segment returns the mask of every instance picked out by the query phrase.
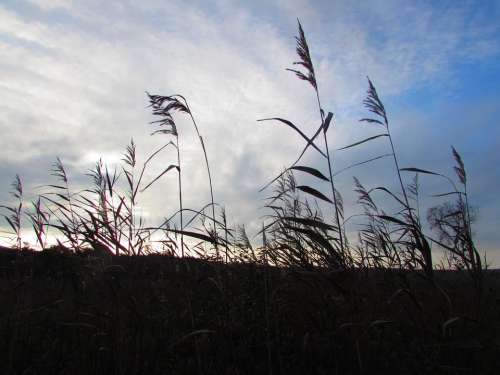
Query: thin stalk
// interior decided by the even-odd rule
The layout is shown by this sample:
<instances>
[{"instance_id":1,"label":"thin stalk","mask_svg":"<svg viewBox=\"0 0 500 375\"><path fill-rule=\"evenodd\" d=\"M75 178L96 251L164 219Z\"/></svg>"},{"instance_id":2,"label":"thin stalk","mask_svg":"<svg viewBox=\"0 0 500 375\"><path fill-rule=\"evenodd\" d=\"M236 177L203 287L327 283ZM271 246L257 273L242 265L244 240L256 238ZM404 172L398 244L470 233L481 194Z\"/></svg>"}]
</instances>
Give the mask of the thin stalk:
<instances>
[{"instance_id":1,"label":"thin stalk","mask_svg":"<svg viewBox=\"0 0 500 375\"><path fill-rule=\"evenodd\" d=\"M76 231L76 221L74 213L73 207L69 190L68 184L66 181L66 194L68 201L69 208L71 216L72 225L72 229L73 233L71 233L77 237L74 239L71 238L72 236L70 238L72 242L74 241L75 250L79 251L78 241Z\"/></svg>"},{"instance_id":2,"label":"thin stalk","mask_svg":"<svg viewBox=\"0 0 500 375\"><path fill-rule=\"evenodd\" d=\"M467 228L466 226L467 233L469 237L469 250L472 263L475 267L480 269L481 268L480 263L480 257L476 257L474 253L474 248L472 238L472 234L471 223L469 206L468 199L467 189L467 185L465 183L464 187L465 205L465 209L467 220Z\"/></svg>"},{"instance_id":3,"label":"thin stalk","mask_svg":"<svg viewBox=\"0 0 500 375\"><path fill-rule=\"evenodd\" d=\"M327 158L329 175L332 192L333 200L335 208L335 213L337 225L339 233L339 237L342 254L344 255L344 244L339 215L338 208L337 200L335 192L335 188L333 180L332 164L330 155L326 133L323 128L324 141L325 145ZM316 87L315 89L318 106L321 119L324 124L324 115L322 110L321 103L319 95L319 90L316 83Z\"/></svg>"},{"instance_id":4,"label":"thin stalk","mask_svg":"<svg viewBox=\"0 0 500 375\"><path fill-rule=\"evenodd\" d=\"M217 231L216 230L215 207L214 200L213 187L211 175L210 167L206 150L203 139L200 133L195 119L188 104L186 99L181 95L178 97L182 98L188 110L188 113L191 119L194 126L200 142L204 156L208 176L209 184L211 201L212 217L214 236L216 236ZM215 242L216 254L217 258L219 258L219 252L217 242Z\"/></svg>"},{"instance_id":5,"label":"thin stalk","mask_svg":"<svg viewBox=\"0 0 500 375\"><path fill-rule=\"evenodd\" d=\"M228 234L227 221L226 212L224 208L223 215L224 232L225 236L225 262L228 263L228 255L229 249L228 238Z\"/></svg>"},{"instance_id":6,"label":"thin stalk","mask_svg":"<svg viewBox=\"0 0 500 375\"><path fill-rule=\"evenodd\" d=\"M120 232L120 228L118 222L119 217L117 216L116 211L114 205L113 198L110 194L111 205L110 203L111 208L111 212L113 220L114 227L116 231L112 229L108 232L110 232L110 236L112 240L115 247L115 251L116 255L119 255L120 246L118 245L120 244L121 236L119 236ZM112 189L111 185L109 189Z\"/></svg>"},{"instance_id":7,"label":"thin stalk","mask_svg":"<svg viewBox=\"0 0 500 375\"><path fill-rule=\"evenodd\" d=\"M409 217L412 225L415 229L420 227L415 220L409 202L405 187L404 186L402 178L400 171L398 160L396 154L395 149L390 130L388 121L385 115L384 117L385 123L389 140L394 161L398 178L402 192L405 202ZM424 258L427 269L425 270L428 274L432 275L432 258L430 253L423 253ZM420 242L422 240L415 238Z\"/></svg>"},{"instance_id":8,"label":"thin stalk","mask_svg":"<svg viewBox=\"0 0 500 375\"><path fill-rule=\"evenodd\" d=\"M131 177L131 188L129 201L130 207L130 215L129 236L128 240L129 246L129 252L132 252L133 255L136 255L136 251L134 247L133 239L136 232L135 227L135 217L134 219L135 212L134 207L135 209L135 198L133 194L134 190L134 166L132 166ZM140 254L142 250L140 247L137 251L137 255L141 255Z\"/></svg>"},{"instance_id":9,"label":"thin stalk","mask_svg":"<svg viewBox=\"0 0 500 375\"><path fill-rule=\"evenodd\" d=\"M75 214L69 187L69 183L67 177L66 178L66 173L63 169L62 170L63 166L61 162L58 157L58 161L61 167L61 169L64 173L64 178L63 182L65 183L65 189L66 195L68 202L69 209L71 217L72 233L75 237L74 240L70 234L70 241L73 242L74 250L78 252L80 251L80 248L78 242L78 235L76 221Z\"/></svg>"},{"instance_id":10,"label":"thin stalk","mask_svg":"<svg viewBox=\"0 0 500 375\"><path fill-rule=\"evenodd\" d=\"M474 280L478 291L477 296L479 302L477 306L481 306L482 282L482 268L481 259L476 249L472 238L472 234L470 214L468 199L467 189L467 185L468 184L464 183L465 208L465 212L467 217L467 226L466 228L469 239L468 240L469 253L470 259L473 269Z\"/></svg>"},{"instance_id":11,"label":"thin stalk","mask_svg":"<svg viewBox=\"0 0 500 375\"><path fill-rule=\"evenodd\" d=\"M398 178L404 199L405 199L406 208L408 212L410 219L412 222L412 224L415 224L414 218L410 208L409 201L407 195L406 190L403 183L399 167L399 164L396 156L395 149L392 139L391 133L390 133L388 121L386 119L386 125L388 136L390 143L392 154L395 165Z\"/></svg>"},{"instance_id":12,"label":"thin stalk","mask_svg":"<svg viewBox=\"0 0 500 375\"><path fill-rule=\"evenodd\" d=\"M134 234L136 233L135 226L134 214L135 210L134 209L133 202L131 202L130 212L131 218L130 217L129 234L129 251L134 255L136 255L136 252L135 247L133 242ZM137 251L137 255L140 255L142 250L140 247Z\"/></svg>"},{"instance_id":13,"label":"thin stalk","mask_svg":"<svg viewBox=\"0 0 500 375\"><path fill-rule=\"evenodd\" d=\"M179 166L178 173L178 178L179 200L180 220L180 224L181 232L184 229L183 224L183 211L182 190L181 165L180 153L179 144L179 136L177 133L176 138L177 160L178 168ZM181 257L184 258L184 237L182 232L181 233Z\"/></svg>"}]
</instances>

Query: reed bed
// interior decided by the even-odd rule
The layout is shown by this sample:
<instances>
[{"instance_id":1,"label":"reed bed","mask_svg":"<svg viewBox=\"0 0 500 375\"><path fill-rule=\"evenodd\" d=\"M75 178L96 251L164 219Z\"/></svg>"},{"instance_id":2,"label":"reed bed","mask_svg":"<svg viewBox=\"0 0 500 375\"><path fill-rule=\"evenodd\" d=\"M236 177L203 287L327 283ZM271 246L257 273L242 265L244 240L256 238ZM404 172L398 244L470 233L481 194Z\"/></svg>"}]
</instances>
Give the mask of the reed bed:
<instances>
[{"instance_id":1,"label":"reed bed","mask_svg":"<svg viewBox=\"0 0 500 375\"><path fill-rule=\"evenodd\" d=\"M13 247L0 249L0 284L2 295L0 368L4 374L73 373L155 374L166 373L227 374L380 373L493 374L500 366L500 273L488 269L473 240L474 211L470 208L466 167L457 149L451 149L456 177L412 166L401 166L387 111L373 81L369 79L365 107L370 115L359 121L381 132L335 150L328 146L329 137L335 130L334 114L321 106L320 86L303 26L298 21L297 60L289 71L305 82L316 99L319 125L311 136L299 125L280 116L260 119L257 126L283 125L301 137L296 160L261 189L268 197L265 206L267 213L257 242L248 235L244 225L230 225L224 207L215 201L209 158L194 110L183 95L147 94L153 118L154 135L164 142L138 166L135 141L126 146L121 166L111 169L100 160L88 174L91 187L75 192L62 160L57 159L50 172L54 180L29 206L24 200L23 182L18 175L11 185L13 204L0 206ZM347 238L349 219L334 177L343 171L381 159L391 159L397 190L387 186L365 187L360 176L353 179L362 213L357 242ZM183 197L183 169L177 116L187 116L196 131L204 159L210 201L200 208L186 208ZM178 209L157 226L146 226L137 209L141 194L173 172L177 174ZM421 174L446 181L451 190L439 195L443 201L421 218L419 180ZM387 153L335 170L335 154L376 142L386 141ZM144 180L148 169L168 148L175 149L176 158L149 181ZM36 252L23 245L23 222L30 223L41 251ZM320 165L305 164L305 153L317 156ZM446 254L437 265L432 260L436 248ZM49 233L57 238L57 244L48 245ZM313 184L301 183L307 177ZM381 193L386 199L377 201Z\"/></svg>"}]
</instances>

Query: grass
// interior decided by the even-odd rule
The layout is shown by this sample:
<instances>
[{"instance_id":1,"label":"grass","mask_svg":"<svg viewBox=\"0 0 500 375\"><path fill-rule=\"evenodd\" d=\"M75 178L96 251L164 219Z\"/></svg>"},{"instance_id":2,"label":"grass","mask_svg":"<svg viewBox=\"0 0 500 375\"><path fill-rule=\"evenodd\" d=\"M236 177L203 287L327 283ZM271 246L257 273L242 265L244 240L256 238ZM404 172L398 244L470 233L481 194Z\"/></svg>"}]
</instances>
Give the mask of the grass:
<instances>
[{"instance_id":1,"label":"grass","mask_svg":"<svg viewBox=\"0 0 500 375\"><path fill-rule=\"evenodd\" d=\"M302 269L259 266L255 263L222 265L204 260L157 255L104 258L93 253L63 254L55 249L42 252L4 250L0 253L2 311L0 315L0 330L3 336L0 366L3 374L42 373L100 373L133 374L194 373L213 374L228 373L285 374L320 373L373 373L494 374L498 365L500 327L498 323L500 274L494 271L485 272L486 290L480 317L470 300L474 290L463 276L451 271L436 271L435 278L442 291L412 272L404 271L367 269L357 272L306 271Z\"/></svg>"},{"instance_id":2,"label":"grass","mask_svg":"<svg viewBox=\"0 0 500 375\"><path fill-rule=\"evenodd\" d=\"M50 173L57 180L47 185L45 192L27 206L24 200L22 179L17 175L12 187L13 204L1 206L14 247L0 249L0 300L4 308L0 314L1 346L0 359L1 374L71 373L158 374L169 373L224 374L381 373L491 374L500 364L500 311L499 272L487 270L474 243L465 162L454 147L452 151L457 181L438 172L414 167L401 167L387 113L376 87L369 78L365 106L371 115L360 121L382 132L338 149L344 152L376 140L388 140L387 153L335 171L334 152L328 147L328 136L334 127L334 115L322 107L319 84L304 31L299 21L296 41L297 69L288 69L312 88L317 101L320 124L312 136L284 117L274 117L258 120L264 123L270 121L298 133L305 143L299 148L297 159L260 190L270 190L266 206L268 213L259 235L263 238L259 247L251 242L244 226L230 226L224 208L215 202L209 158L193 110L182 95L147 95L157 129L151 134L165 138L163 144L151 153L139 168L133 139L126 148L121 168L111 170L99 160L89 174L92 186L81 191L74 191L62 161L57 159ZM345 213L341 193L336 189L335 178L341 172L383 158L392 158L398 192L386 186L365 187L358 177L353 182L363 214L357 242L351 243L346 235L352 217ZM210 202L198 209L184 207L182 152L176 117L188 116L198 136L207 174ZM159 226L147 227L137 212L141 194L169 173L177 173L178 209ZM421 197L418 178L423 174L448 181L451 190L441 195L444 202L426 213L433 232L425 231L420 209ZM176 149L176 159L151 180L145 182L146 171L166 148ZM35 252L23 245L23 218L28 218L42 252ZM306 152L318 155L322 165L306 165L302 161ZM377 202L374 193L383 193L397 208L388 212L387 202ZM438 265L433 263L432 252L438 247L446 255ZM57 246L48 246L49 233L57 236ZM304 175L316 181L312 186L301 183ZM409 182L404 178L409 172L414 178Z\"/></svg>"}]
</instances>

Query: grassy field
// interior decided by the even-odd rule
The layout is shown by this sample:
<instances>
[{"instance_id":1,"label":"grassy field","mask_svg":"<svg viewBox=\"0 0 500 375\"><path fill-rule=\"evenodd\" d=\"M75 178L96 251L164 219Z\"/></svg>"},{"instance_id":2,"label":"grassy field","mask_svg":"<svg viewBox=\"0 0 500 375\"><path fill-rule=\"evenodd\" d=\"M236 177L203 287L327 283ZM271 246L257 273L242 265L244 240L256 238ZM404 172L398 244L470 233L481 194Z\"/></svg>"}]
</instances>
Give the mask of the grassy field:
<instances>
[{"instance_id":1,"label":"grassy field","mask_svg":"<svg viewBox=\"0 0 500 375\"><path fill-rule=\"evenodd\" d=\"M423 274L388 270L330 271L322 269L308 271L260 266L253 264L225 264L186 258L182 259L160 255L107 257L97 256L91 252L83 254L65 254L55 250L40 252L3 250L0 254L0 330L1 334L0 373L5 374L267 374L390 374L496 374L500 364L500 272L486 271L484 292L479 302L466 275L455 271L438 271L432 283Z\"/></svg>"}]
</instances>

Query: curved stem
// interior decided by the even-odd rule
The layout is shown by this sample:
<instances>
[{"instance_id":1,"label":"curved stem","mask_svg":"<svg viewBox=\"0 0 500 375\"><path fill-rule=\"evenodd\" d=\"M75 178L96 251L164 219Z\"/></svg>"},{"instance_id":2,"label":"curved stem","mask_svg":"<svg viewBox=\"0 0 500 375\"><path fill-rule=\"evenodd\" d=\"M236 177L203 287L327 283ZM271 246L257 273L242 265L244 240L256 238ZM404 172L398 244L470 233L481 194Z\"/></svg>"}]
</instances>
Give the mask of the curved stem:
<instances>
[{"instance_id":1,"label":"curved stem","mask_svg":"<svg viewBox=\"0 0 500 375\"><path fill-rule=\"evenodd\" d=\"M207 154L203 139L199 131L197 124L189 106L186 99L182 95L178 95L184 102L188 111L190 117L194 126L200 142L204 156L208 176L210 192L212 212L213 230L213 235L216 236L216 230L215 207L214 200L213 187L210 168ZM219 258L219 253L217 243L215 241L216 253L217 258Z\"/></svg>"}]
</instances>

